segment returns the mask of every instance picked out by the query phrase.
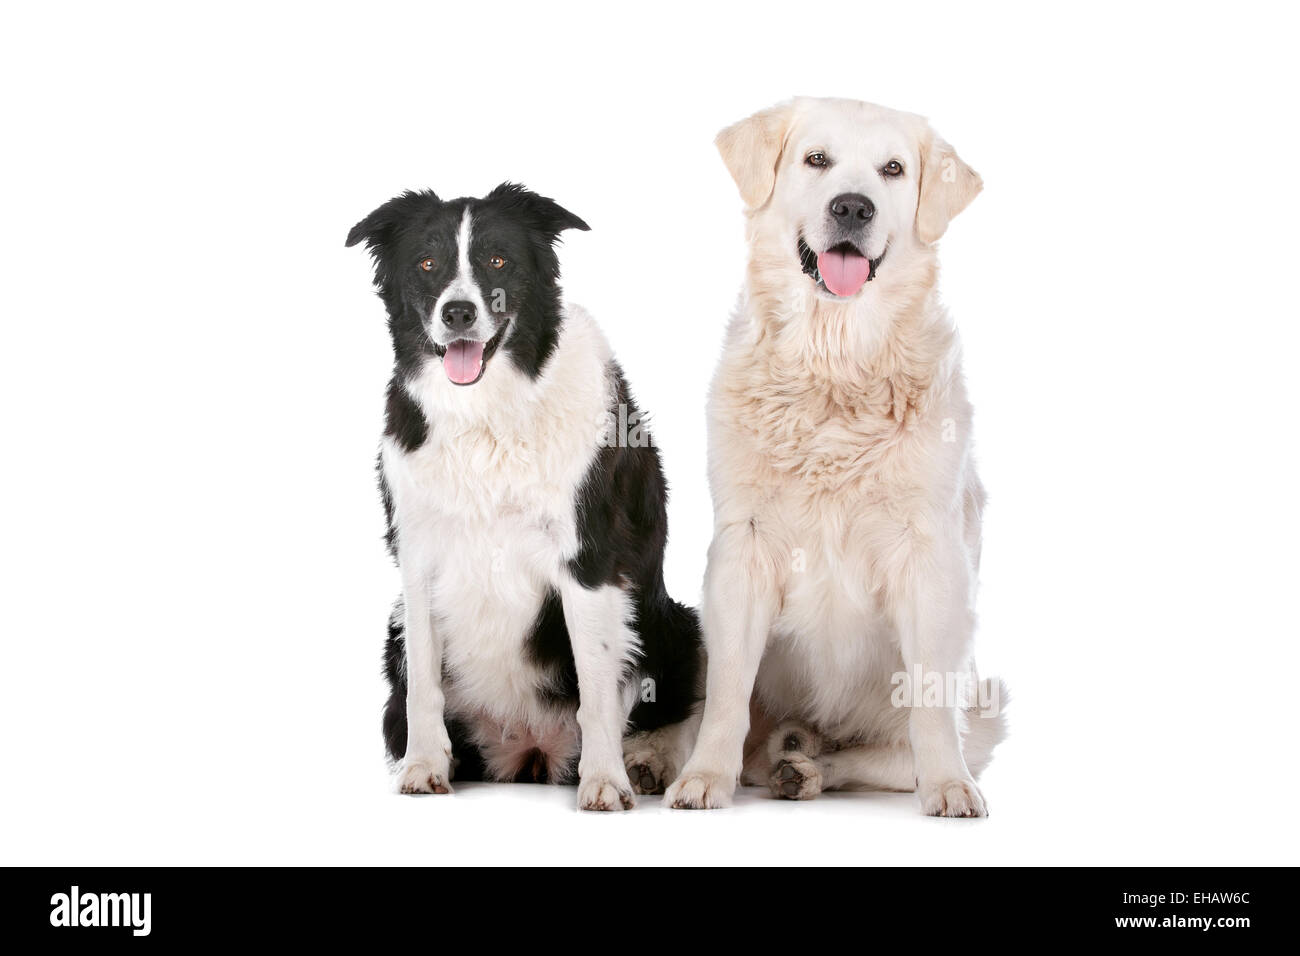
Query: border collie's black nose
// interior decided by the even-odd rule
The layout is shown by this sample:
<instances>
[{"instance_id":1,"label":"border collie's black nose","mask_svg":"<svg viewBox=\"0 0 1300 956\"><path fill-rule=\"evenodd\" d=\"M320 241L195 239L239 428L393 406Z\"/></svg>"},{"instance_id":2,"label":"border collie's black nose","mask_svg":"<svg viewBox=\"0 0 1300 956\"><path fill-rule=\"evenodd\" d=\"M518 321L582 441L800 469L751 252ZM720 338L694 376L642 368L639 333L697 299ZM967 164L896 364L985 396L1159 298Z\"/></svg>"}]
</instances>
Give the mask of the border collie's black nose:
<instances>
[{"instance_id":1,"label":"border collie's black nose","mask_svg":"<svg viewBox=\"0 0 1300 956\"><path fill-rule=\"evenodd\" d=\"M875 213L874 204L866 196L855 193L847 193L836 196L831 202L829 208L832 215L844 225L852 226L867 222L872 219Z\"/></svg>"},{"instance_id":2,"label":"border collie's black nose","mask_svg":"<svg viewBox=\"0 0 1300 956\"><path fill-rule=\"evenodd\" d=\"M474 304L468 301L458 300L447 302L443 308L442 322L454 332L464 331L474 325L477 316Z\"/></svg>"}]
</instances>

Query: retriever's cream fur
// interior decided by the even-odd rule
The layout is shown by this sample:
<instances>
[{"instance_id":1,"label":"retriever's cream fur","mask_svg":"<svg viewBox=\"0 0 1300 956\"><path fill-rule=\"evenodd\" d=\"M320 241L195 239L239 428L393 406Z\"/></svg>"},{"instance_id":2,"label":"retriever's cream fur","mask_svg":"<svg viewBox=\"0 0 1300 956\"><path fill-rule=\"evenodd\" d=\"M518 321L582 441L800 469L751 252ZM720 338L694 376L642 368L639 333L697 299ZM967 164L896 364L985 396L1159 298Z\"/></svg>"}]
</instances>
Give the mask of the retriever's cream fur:
<instances>
[{"instance_id":1,"label":"retriever's cream fur","mask_svg":"<svg viewBox=\"0 0 1300 956\"><path fill-rule=\"evenodd\" d=\"M701 609L709 660L705 713L696 749L665 799L673 807L726 806L744 766L747 782L767 781L778 795L805 798L829 788L917 789L925 813L959 816L984 815L985 803L974 781L1004 733L997 683L975 684L984 700L942 698L933 706L894 706L895 674L974 675L971 648L984 493L971 455L971 410L962 379L959 338L936 293L936 241L982 186L979 178L922 118L855 101L800 99L758 113L720 133L717 145L746 202L750 258L742 301L729 327L709 403L710 475L716 519ZM825 209L831 197L846 190L868 195L877 209L866 241L870 258L888 252L874 278L848 299L833 296L802 271L795 246L802 235L816 253L826 247ZM810 169L803 160L811 149L831 156L830 168ZM902 161L904 176L889 179L878 171L891 159Z\"/></svg>"}]
</instances>

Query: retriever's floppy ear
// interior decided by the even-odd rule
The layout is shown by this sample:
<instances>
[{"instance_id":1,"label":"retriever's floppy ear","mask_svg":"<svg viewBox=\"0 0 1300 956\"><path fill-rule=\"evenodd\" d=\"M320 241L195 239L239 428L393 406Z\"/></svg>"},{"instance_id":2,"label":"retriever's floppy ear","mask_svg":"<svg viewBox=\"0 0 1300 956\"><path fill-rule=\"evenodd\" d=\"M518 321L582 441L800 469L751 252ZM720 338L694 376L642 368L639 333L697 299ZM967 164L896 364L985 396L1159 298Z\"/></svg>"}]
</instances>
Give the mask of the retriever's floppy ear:
<instances>
[{"instance_id":1,"label":"retriever's floppy ear","mask_svg":"<svg viewBox=\"0 0 1300 956\"><path fill-rule=\"evenodd\" d=\"M775 184L777 167L794 112L794 103L787 102L761 111L722 130L715 139L715 143L746 204L752 208L759 208L769 199Z\"/></svg>"},{"instance_id":2,"label":"retriever's floppy ear","mask_svg":"<svg viewBox=\"0 0 1300 956\"><path fill-rule=\"evenodd\" d=\"M409 190L380 206L355 225L348 234L345 246L352 247L364 240L372 253L392 240L394 231L416 206L423 202L434 204L441 202L437 196L430 190L419 192Z\"/></svg>"},{"instance_id":3,"label":"retriever's floppy ear","mask_svg":"<svg viewBox=\"0 0 1300 956\"><path fill-rule=\"evenodd\" d=\"M951 146L931 130L927 130L921 149L920 191L916 219L916 229L919 240L927 244L937 241L944 233L951 219L964 210L980 191L983 185L981 177L959 157Z\"/></svg>"}]
</instances>

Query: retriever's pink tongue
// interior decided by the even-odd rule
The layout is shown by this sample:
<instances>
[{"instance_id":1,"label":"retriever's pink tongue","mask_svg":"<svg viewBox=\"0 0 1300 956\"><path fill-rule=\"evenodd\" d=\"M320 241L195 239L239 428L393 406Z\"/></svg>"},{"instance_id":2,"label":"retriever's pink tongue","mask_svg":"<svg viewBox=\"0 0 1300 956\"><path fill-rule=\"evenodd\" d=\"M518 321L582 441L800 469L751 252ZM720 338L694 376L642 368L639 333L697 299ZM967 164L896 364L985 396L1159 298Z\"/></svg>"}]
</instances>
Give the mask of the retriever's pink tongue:
<instances>
[{"instance_id":1,"label":"retriever's pink tongue","mask_svg":"<svg viewBox=\"0 0 1300 956\"><path fill-rule=\"evenodd\" d=\"M485 342L460 340L448 345L444 357L444 370L452 383L463 385L475 382L481 373Z\"/></svg>"},{"instance_id":2,"label":"retriever's pink tongue","mask_svg":"<svg viewBox=\"0 0 1300 956\"><path fill-rule=\"evenodd\" d=\"M829 291L838 296L850 296L857 292L869 278L871 269L870 260L857 254L834 250L830 250L820 254L816 262L823 282Z\"/></svg>"}]
</instances>

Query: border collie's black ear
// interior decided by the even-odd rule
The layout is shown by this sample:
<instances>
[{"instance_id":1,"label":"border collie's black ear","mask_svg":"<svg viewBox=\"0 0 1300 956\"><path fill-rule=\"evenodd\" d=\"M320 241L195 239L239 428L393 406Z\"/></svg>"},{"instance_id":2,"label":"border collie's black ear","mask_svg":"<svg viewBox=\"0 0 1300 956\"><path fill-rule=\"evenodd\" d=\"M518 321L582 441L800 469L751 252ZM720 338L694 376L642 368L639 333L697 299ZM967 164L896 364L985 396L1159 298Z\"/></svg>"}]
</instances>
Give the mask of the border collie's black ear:
<instances>
[{"instance_id":1,"label":"border collie's black ear","mask_svg":"<svg viewBox=\"0 0 1300 956\"><path fill-rule=\"evenodd\" d=\"M568 229L589 231L590 227L586 222L551 199L540 195L519 184L504 182L493 189L486 198L490 200L498 200L521 211L534 227L555 236Z\"/></svg>"},{"instance_id":2,"label":"border collie's black ear","mask_svg":"<svg viewBox=\"0 0 1300 956\"><path fill-rule=\"evenodd\" d=\"M432 191L417 192L409 190L401 195L390 200L372 212L354 226L348 234L345 247L353 247L364 240L372 251L384 246L392 237L393 229L407 217L419 201L427 201L435 203L441 202Z\"/></svg>"}]
</instances>

